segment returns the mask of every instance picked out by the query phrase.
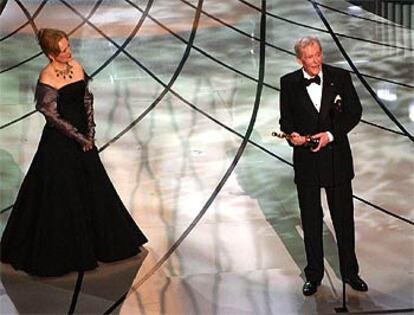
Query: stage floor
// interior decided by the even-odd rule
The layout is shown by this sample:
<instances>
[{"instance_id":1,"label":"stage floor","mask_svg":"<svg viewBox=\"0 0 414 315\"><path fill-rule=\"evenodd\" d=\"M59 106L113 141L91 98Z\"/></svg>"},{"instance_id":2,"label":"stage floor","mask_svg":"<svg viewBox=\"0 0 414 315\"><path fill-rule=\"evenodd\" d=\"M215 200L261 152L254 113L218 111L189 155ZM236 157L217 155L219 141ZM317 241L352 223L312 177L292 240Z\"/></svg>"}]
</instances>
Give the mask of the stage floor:
<instances>
[{"instance_id":1,"label":"stage floor","mask_svg":"<svg viewBox=\"0 0 414 315\"><path fill-rule=\"evenodd\" d=\"M293 43L303 35L319 35L323 46L325 62L352 71L352 77L363 105L363 120L350 134L356 173L354 185L357 253L362 276L369 285L368 293L359 293L347 287L347 305L350 312L392 312L409 313L414 308L414 230L414 148L412 138L414 131L414 74L413 30L401 27L341 0L320 0L314 7L310 1L286 0L260 1L256 0L60 1L17 1L9 0L0 17L0 180L1 232L6 223L19 187L34 155L45 119L34 110L33 96L38 74L48 60L39 51L33 29L44 27L61 28L70 34L74 54L93 78L97 145L101 150L100 156L121 198L149 241L139 256L123 261L103 265L83 275L74 273L58 278L36 278L13 270L9 265L1 264L0 314L104 314L330 314L343 304L334 232L327 208L324 223L325 276L316 296L302 296L304 257L303 237L291 164L291 147L270 135L279 128L279 77L298 68L293 53ZM334 33L329 33L323 18Z\"/></svg>"}]
</instances>

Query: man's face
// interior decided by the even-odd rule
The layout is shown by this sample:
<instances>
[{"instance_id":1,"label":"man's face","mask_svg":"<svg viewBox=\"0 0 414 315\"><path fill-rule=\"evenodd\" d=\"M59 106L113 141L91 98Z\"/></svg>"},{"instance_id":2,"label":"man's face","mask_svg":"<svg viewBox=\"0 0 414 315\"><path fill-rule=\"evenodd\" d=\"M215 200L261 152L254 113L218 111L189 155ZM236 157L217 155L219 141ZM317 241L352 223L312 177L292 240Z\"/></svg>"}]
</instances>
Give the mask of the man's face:
<instances>
[{"instance_id":1,"label":"man's face","mask_svg":"<svg viewBox=\"0 0 414 315\"><path fill-rule=\"evenodd\" d=\"M297 58L297 61L302 65L304 69L311 77L315 76L320 72L322 65L322 61L323 57L321 49L317 43L313 43L303 48L302 49L302 54L300 58Z\"/></svg>"}]
</instances>

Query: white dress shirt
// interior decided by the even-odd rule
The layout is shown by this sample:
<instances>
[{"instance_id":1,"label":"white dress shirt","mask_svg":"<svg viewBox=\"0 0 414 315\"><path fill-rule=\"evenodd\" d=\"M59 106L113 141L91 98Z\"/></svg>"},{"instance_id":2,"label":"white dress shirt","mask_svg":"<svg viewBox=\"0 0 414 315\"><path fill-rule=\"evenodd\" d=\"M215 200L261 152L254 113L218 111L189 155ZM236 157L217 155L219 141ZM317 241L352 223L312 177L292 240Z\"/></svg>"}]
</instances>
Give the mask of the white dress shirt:
<instances>
[{"instance_id":1,"label":"white dress shirt","mask_svg":"<svg viewBox=\"0 0 414 315\"><path fill-rule=\"evenodd\" d=\"M319 85L315 83L314 82L307 86L306 88L309 95L314 106L318 112L320 112L322 96L323 76L323 74L322 69L318 74L321 80ZM309 79L313 78L302 68L304 78ZM332 142L334 138L331 132L327 131L328 137L329 137L329 141Z\"/></svg>"},{"instance_id":2,"label":"white dress shirt","mask_svg":"<svg viewBox=\"0 0 414 315\"><path fill-rule=\"evenodd\" d=\"M306 87L308 93L311 99L314 106L318 112L320 111L322 95L323 74L321 70L318 74L321 80L320 84L312 83ZM303 68L302 70L305 78L308 79L312 78Z\"/></svg>"}]
</instances>

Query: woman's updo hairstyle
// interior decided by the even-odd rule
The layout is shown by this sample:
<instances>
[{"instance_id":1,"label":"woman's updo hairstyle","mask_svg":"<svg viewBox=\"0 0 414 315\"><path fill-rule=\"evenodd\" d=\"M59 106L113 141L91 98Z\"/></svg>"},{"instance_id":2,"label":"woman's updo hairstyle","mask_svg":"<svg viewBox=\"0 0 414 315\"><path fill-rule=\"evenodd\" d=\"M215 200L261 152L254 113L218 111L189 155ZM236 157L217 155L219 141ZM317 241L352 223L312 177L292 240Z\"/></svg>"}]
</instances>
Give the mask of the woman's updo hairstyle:
<instances>
[{"instance_id":1,"label":"woman's updo hairstyle","mask_svg":"<svg viewBox=\"0 0 414 315\"><path fill-rule=\"evenodd\" d=\"M43 28L38 31L37 36L39 44L44 54L49 58L49 55L57 56L61 52L58 44L59 42L62 38L66 38L68 41L68 37L66 33L60 30L48 28Z\"/></svg>"}]
</instances>

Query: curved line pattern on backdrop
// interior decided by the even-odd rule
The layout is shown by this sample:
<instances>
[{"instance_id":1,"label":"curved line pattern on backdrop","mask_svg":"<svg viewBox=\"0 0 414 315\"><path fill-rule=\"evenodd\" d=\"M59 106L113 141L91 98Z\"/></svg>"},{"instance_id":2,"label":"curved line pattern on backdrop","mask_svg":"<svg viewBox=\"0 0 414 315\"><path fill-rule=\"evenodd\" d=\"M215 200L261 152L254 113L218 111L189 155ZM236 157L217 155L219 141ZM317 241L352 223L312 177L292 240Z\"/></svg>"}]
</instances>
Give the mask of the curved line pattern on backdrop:
<instances>
[{"instance_id":1,"label":"curved line pattern on backdrop","mask_svg":"<svg viewBox=\"0 0 414 315\"><path fill-rule=\"evenodd\" d=\"M185 0L179 0L196 10L194 17L191 35L187 40L171 30L149 14L154 0L149 0L144 10L129 0L124 1L142 13L141 18L123 43L119 45L91 22L90 20L101 4L102 0L97 1L87 16L85 17L64 0L59 1L82 19L83 21L67 34L72 34L86 24L90 26L118 49L93 72L91 76L96 76L104 69L122 52L138 66L164 88L155 99L141 114L98 150L102 152L138 124L163 98L169 92L195 111L242 139L240 146L225 174L221 179L207 201L192 222L149 272L133 285L131 292L137 289L158 270L161 266L174 252L182 242L195 227L219 193L236 166L244 151L247 144L252 145L289 166L292 164L259 144L250 139L254 126L259 107L262 90L265 86L278 92L279 88L264 82L265 64L265 48L269 47L293 55L291 51L284 49L266 41L266 16L280 19L292 24L326 33L330 33L332 37L338 36L399 49L413 51L412 47L405 47L368 40L334 32L327 26L328 31L316 28L283 18L266 11L266 1L261 1L262 6L259 8L243 0L238 1L260 12L260 38L252 36L237 28L202 10L203 0L199 0L198 5L194 5ZM176 92L172 87L179 76L189 56L191 50L196 51L227 69L257 83L255 99L247 130L244 135L236 131L196 106ZM259 71L257 79L221 61L194 45L194 41L201 13L206 16L245 36L249 37L260 43ZM185 51L181 59L168 83L164 83L160 78L126 50L130 42L137 34L147 17L186 45ZM22 8L28 20L12 32L0 38L0 43L16 34L30 23L34 31L36 30L35 20L48 1L44 0L35 11L32 17ZM354 195L354 198L380 211L413 225L414 223L408 219L399 216L368 201ZM353 72L359 77L367 77L410 88L414 86L403 83L359 73L357 69ZM1 74L16 68L38 57L41 52L8 68L1 70ZM1 130L32 115L36 111L34 110L1 126ZM402 135L407 135L412 141L412 136L404 129L403 133L365 121L369 125ZM105 313L111 313L127 296L126 292L120 299L111 306ZM75 290L69 313L75 312L77 300L77 290ZM80 290L83 275L79 274L78 279L79 283L76 287ZM314 5L318 5L328 8L315 1L309 1ZM0 213L3 213L13 207L4 208ZM396 124L400 124L397 119Z\"/></svg>"}]
</instances>

